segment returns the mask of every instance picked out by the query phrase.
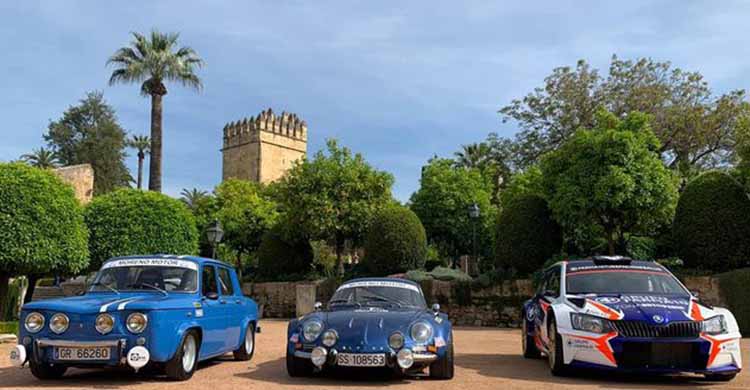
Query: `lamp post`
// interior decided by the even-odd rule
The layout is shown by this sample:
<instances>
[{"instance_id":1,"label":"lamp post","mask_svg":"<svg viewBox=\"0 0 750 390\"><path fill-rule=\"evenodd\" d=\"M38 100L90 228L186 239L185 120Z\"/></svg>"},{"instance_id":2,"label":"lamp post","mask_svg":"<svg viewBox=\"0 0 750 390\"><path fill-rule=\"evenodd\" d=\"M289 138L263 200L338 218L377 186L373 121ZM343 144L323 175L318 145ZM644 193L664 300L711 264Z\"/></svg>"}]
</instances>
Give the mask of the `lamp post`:
<instances>
[{"instance_id":1,"label":"lamp post","mask_svg":"<svg viewBox=\"0 0 750 390\"><path fill-rule=\"evenodd\" d=\"M472 221L472 235L473 257L474 261L477 261L477 249L476 230L476 226L480 216L480 208L476 202L469 206L468 212L469 216Z\"/></svg>"},{"instance_id":2,"label":"lamp post","mask_svg":"<svg viewBox=\"0 0 750 390\"><path fill-rule=\"evenodd\" d=\"M216 258L216 252L218 245L223 238L224 232L217 218L206 230L206 236L212 248L212 258Z\"/></svg>"}]
</instances>

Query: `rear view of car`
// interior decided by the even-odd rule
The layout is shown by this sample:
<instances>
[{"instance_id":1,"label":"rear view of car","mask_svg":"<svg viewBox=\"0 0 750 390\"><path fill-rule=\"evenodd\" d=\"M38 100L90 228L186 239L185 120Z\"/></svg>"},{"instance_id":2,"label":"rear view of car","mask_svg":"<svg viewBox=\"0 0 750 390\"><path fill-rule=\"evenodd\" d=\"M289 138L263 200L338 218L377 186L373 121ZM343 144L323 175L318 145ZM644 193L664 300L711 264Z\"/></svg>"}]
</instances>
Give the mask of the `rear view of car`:
<instances>
[{"instance_id":1,"label":"rear view of car","mask_svg":"<svg viewBox=\"0 0 750 390\"><path fill-rule=\"evenodd\" d=\"M733 314L724 308L713 308L701 303L664 267L654 262L637 261L620 257L597 257L590 259L558 263L547 269L537 295L524 305L523 342L524 356L531 358L546 354L552 374L561 374L575 368L587 368L633 372L666 373L696 373L705 375L707 379L723 381L733 379L742 368L739 328Z\"/></svg>"}]
</instances>

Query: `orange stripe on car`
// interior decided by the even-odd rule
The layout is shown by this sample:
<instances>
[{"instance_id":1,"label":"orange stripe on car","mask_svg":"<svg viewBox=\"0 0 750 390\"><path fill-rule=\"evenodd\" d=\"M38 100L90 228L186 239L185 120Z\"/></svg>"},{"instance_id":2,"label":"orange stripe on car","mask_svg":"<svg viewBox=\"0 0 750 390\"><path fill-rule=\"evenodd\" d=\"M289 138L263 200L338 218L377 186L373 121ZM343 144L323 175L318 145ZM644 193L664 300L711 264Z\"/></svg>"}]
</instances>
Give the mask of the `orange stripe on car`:
<instances>
[{"instance_id":1,"label":"orange stripe on car","mask_svg":"<svg viewBox=\"0 0 750 390\"><path fill-rule=\"evenodd\" d=\"M611 332L602 336L598 337L581 336L571 335L568 337L572 337L587 340L594 343L596 345L596 349L606 357L611 363L615 365L617 364L615 359L613 349L608 341L618 336L618 332Z\"/></svg>"}]
</instances>

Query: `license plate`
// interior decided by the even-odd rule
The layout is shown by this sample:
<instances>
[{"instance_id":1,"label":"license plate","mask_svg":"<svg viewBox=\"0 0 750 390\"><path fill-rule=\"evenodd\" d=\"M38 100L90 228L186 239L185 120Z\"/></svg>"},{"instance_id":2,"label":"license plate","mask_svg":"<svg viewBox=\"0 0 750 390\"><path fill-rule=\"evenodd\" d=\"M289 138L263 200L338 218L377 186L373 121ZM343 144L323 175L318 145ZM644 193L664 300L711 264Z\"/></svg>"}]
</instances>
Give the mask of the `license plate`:
<instances>
[{"instance_id":1,"label":"license plate","mask_svg":"<svg viewBox=\"0 0 750 390\"><path fill-rule=\"evenodd\" d=\"M54 350L54 354L55 360L85 361L88 360L110 360L110 347L56 347Z\"/></svg>"},{"instance_id":2,"label":"license plate","mask_svg":"<svg viewBox=\"0 0 750 390\"><path fill-rule=\"evenodd\" d=\"M357 354L339 353L337 356L337 362L339 366L358 367L380 367L385 366L385 354Z\"/></svg>"}]
</instances>

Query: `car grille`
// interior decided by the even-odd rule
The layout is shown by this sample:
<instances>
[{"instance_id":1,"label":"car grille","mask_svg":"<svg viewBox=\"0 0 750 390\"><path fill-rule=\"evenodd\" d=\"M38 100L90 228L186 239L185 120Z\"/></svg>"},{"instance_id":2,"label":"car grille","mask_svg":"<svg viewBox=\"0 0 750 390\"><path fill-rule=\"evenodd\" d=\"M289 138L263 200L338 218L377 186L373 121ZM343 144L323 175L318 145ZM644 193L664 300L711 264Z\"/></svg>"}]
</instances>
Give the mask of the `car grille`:
<instances>
[{"instance_id":1,"label":"car grille","mask_svg":"<svg viewBox=\"0 0 750 390\"><path fill-rule=\"evenodd\" d=\"M707 356L701 353L699 345L695 343L649 343L627 342L622 345L622 352L616 354L616 359L618 363L618 367L633 369L642 369L646 368L655 369L677 369L700 370L706 368Z\"/></svg>"},{"instance_id":2,"label":"car grille","mask_svg":"<svg viewBox=\"0 0 750 390\"><path fill-rule=\"evenodd\" d=\"M686 321L674 322L664 325L653 325L643 321L614 321L613 323L618 333L626 337L655 338L696 338L700 335L701 329L701 323L694 321Z\"/></svg>"}]
</instances>

